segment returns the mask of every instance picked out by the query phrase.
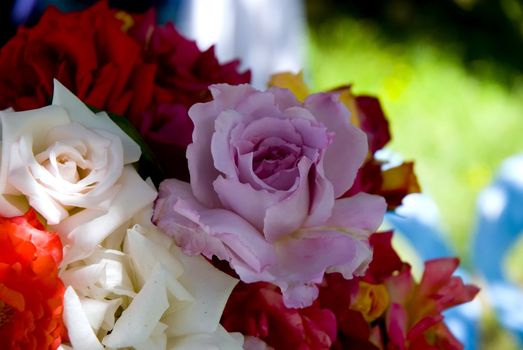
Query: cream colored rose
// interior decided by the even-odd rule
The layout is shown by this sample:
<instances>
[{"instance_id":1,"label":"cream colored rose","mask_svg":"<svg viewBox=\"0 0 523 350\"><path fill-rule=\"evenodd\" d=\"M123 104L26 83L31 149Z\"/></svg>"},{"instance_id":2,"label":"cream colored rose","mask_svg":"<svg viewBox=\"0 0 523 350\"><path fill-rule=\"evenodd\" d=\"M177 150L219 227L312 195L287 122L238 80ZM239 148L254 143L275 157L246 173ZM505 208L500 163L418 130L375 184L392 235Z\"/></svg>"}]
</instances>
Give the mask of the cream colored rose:
<instances>
[{"instance_id":1,"label":"cream colored rose","mask_svg":"<svg viewBox=\"0 0 523 350\"><path fill-rule=\"evenodd\" d=\"M1 130L0 197L0 215L7 216L21 215L28 204L39 212L46 220L51 229L59 233L64 245L64 264L87 257L112 232L153 201L157 193L139 177L132 164L140 159L140 147L112 121L105 112L95 114L60 83L55 81L52 106L22 112L6 111L0 112Z\"/></svg>"},{"instance_id":2,"label":"cream colored rose","mask_svg":"<svg viewBox=\"0 0 523 350\"><path fill-rule=\"evenodd\" d=\"M114 232L88 257L65 268L61 276L67 288L64 299L64 319L68 332L69 344L76 350L114 349L181 350L238 350L242 348L243 340L241 334L229 334L218 324L225 304L237 280L216 269L201 256L193 257L185 256L171 238L150 224L152 205L140 217L136 216L125 226ZM62 349L69 349L64 343Z\"/></svg>"},{"instance_id":3,"label":"cream colored rose","mask_svg":"<svg viewBox=\"0 0 523 350\"><path fill-rule=\"evenodd\" d=\"M19 112L0 112L2 127L2 158L0 170L0 189L4 195L24 195L32 206L52 225L57 224L70 215L70 211L78 208L106 210L120 188L118 181L125 165L137 161L140 156L139 146L131 139L103 112L96 115L56 80L53 105L34 110Z\"/></svg>"}]
</instances>

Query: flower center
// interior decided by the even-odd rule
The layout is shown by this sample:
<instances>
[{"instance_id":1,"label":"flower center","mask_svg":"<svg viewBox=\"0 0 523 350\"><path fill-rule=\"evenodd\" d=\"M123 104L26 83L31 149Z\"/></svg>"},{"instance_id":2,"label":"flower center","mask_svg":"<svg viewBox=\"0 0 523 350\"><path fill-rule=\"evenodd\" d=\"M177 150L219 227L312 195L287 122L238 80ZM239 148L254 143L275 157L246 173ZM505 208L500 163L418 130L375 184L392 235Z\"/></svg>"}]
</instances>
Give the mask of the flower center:
<instances>
[{"instance_id":1,"label":"flower center","mask_svg":"<svg viewBox=\"0 0 523 350\"><path fill-rule=\"evenodd\" d=\"M88 151L86 145L81 142L73 141L77 144L69 144L67 142L56 142L44 151L36 156L36 160L54 176L59 177L72 184L76 183L88 175L91 169L90 161L86 159Z\"/></svg>"},{"instance_id":2,"label":"flower center","mask_svg":"<svg viewBox=\"0 0 523 350\"><path fill-rule=\"evenodd\" d=\"M1 301L0 302L0 328L1 328L10 321L13 315L13 308L10 306Z\"/></svg>"}]
</instances>

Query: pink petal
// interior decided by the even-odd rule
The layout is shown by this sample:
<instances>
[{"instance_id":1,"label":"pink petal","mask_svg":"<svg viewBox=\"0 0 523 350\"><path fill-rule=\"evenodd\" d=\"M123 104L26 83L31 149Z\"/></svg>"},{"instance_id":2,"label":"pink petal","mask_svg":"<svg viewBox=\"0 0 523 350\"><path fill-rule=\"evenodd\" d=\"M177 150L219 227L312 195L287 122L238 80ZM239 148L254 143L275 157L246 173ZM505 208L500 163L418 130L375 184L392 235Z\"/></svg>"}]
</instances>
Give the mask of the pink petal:
<instances>
[{"instance_id":1,"label":"pink petal","mask_svg":"<svg viewBox=\"0 0 523 350\"><path fill-rule=\"evenodd\" d=\"M299 182L296 188L289 189L289 196L272 206L266 211L264 221L264 235L268 242L273 242L286 235L290 235L296 230L302 226L307 217L309 206L309 192L308 175L311 164L310 160L304 157L298 162L299 174Z\"/></svg>"},{"instance_id":2,"label":"pink petal","mask_svg":"<svg viewBox=\"0 0 523 350\"><path fill-rule=\"evenodd\" d=\"M220 111L232 109L235 110L240 103L246 99L251 95L259 92L250 85L248 84L231 85L227 84L214 84L209 87L213 99L212 103L216 104L216 109L220 110Z\"/></svg>"},{"instance_id":3,"label":"pink petal","mask_svg":"<svg viewBox=\"0 0 523 350\"><path fill-rule=\"evenodd\" d=\"M214 188L225 208L227 208L233 211L249 222L259 230L263 231L264 220L267 209L280 201L287 194L283 192L276 192L272 193L268 191L254 189L250 184L246 184L231 180L226 179L220 176L214 182Z\"/></svg>"},{"instance_id":4,"label":"pink petal","mask_svg":"<svg viewBox=\"0 0 523 350\"><path fill-rule=\"evenodd\" d=\"M235 109L237 111L244 116L244 122L249 123L265 117L274 118L280 118L281 112L275 104L275 96L271 93L260 91L256 91L249 94L240 101Z\"/></svg>"},{"instance_id":5,"label":"pink petal","mask_svg":"<svg viewBox=\"0 0 523 350\"><path fill-rule=\"evenodd\" d=\"M390 338L391 343L396 346L400 350L406 349L405 343L406 339L407 321L407 314L404 308L398 304L395 303L391 304L388 312L386 321L387 325L387 332Z\"/></svg>"},{"instance_id":6,"label":"pink petal","mask_svg":"<svg viewBox=\"0 0 523 350\"><path fill-rule=\"evenodd\" d=\"M324 160L325 176L333 183L335 198L339 197L344 193L352 186L358 170L361 166L367 154L368 150L367 138L364 132L350 124L349 120L350 116L349 112L339 101L336 94L320 93L311 95L305 100L305 106L313 113L317 120L327 126L328 130L335 133L334 140L327 150Z\"/></svg>"},{"instance_id":7,"label":"pink petal","mask_svg":"<svg viewBox=\"0 0 523 350\"><path fill-rule=\"evenodd\" d=\"M193 105L188 112L194 124L194 128L192 137L193 141L187 148L186 154L188 161L188 166L190 174L191 186L195 197L201 202L210 207L214 206L218 201L217 197L212 188L212 183L220 173L215 169L211 149L211 141L214 130L214 120L220 111L216 108L214 103L201 103Z\"/></svg>"},{"instance_id":8,"label":"pink petal","mask_svg":"<svg viewBox=\"0 0 523 350\"><path fill-rule=\"evenodd\" d=\"M275 276L273 283L281 288L287 307L302 307L310 305L314 299L315 291L314 283L320 283L326 271L344 270L347 278L353 277L362 261L370 261L372 251L367 247L363 249L360 241L337 231L301 231L298 238L281 241L276 244L276 249L278 253L278 262L274 269L269 268L269 272ZM349 270L350 265L352 269L352 275Z\"/></svg>"},{"instance_id":9,"label":"pink petal","mask_svg":"<svg viewBox=\"0 0 523 350\"><path fill-rule=\"evenodd\" d=\"M296 98L294 94L289 90L276 87L272 87L266 90L275 96L275 103L278 108L283 111L289 108L302 105Z\"/></svg>"},{"instance_id":10,"label":"pink petal","mask_svg":"<svg viewBox=\"0 0 523 350\"><path fill-rule=\"evenodd\" d=\"M442 258L430 260L425 263L425 267L420 284L420 288L419 293L422 295L427 295L435 292L450 282L452 275L459 265L459 259L455 258Z\"/></svg>"},{"instance_id":11,"label":"pink petal","mask_svg":"<svg viewBox=\"0 0 523 350\"><path fill-rule=\"evenodd\" d=\"M311 187L313 190L310 196L310 208L309 215L304 224L305 227L311 227L318 226L326 222L331 217L333 208L335 204L333 186L324 176L317 174Z\"/></svg>"},{"instance_id":12,"label":"pink petal","mask_svg":"<svg viewBox=\"0 0 523 350\"><path fill-rule=\"evenodd\" d=\"M242 117L240 114L232 110L226 110L228 111L221 112L216 119L215 124L215 131L212 136L211 147L211 151L213 159L213 163L215 168L225 174L228 178L237 179L238 177L234 156L231 151L230 136L231 130L239 123L241 123Z\"/></svg>"},{"instance_id":13,"label":"pink petal","mask_svg":"<svg viewBox=\"0 0 523 350\"><path fill-rule=\"evenodd\" d=\"M343 198L336 200L333 208L331 217L327 220L327 225L338 227L345 227L351 233L366 237L377 230L381 224L387 207L386 203L383 197L364 193L360 193L348 198Z\"/></svg>"},{"instance_id":14,"label":"pink petal","mask_svg":"<svg viewBox=\"0 0 523 350\"><path fill-rule=\"evenodd\" d=\"M198 224L194 222L177 212L174 208L178 203L182 202L181 206L192 206L202 210L206 209L194 197L189 184L175 179L169 179L162 182L159 189L159 194L154 207L154 211L152 221L167 234L174 237L178 246L182 247L185 254L192 255L196 255L203 254L209 257L213 255L220 256L227 256L227 251L223 244L218 238L210 236L200 228Z\"/></svg>"},{"instance_id":15,"label":"pink petal","mask_svg":"<svg viewBox=\"0 0 523 350\"><path fill-rule=\"evenodd\" d=\"M256 274L262 271L266 266L274 263L274 256L273 247L264 240L262 234L241 217L232 212L222 209L209 209L201 205L191 194L187 185L177 180L166 180L160 186L159 198L157 202L153 218L154 222L167 233L175 237L178 244L182 244L182 248L189 247L193 250L197 247L208 257L215 255L221 259L228 260L233 268L241 267L251 271Z\"/></svg>"}]
</instances>

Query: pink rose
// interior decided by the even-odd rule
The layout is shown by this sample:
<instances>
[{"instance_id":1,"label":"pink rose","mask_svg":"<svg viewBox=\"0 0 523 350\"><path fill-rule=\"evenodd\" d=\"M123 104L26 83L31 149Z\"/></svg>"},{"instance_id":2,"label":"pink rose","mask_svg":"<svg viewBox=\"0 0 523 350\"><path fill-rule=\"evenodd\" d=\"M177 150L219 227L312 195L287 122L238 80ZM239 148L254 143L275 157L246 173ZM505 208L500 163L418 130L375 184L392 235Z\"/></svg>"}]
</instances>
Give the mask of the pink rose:
<instances>
[{"instance_id":1,"label":"pink rose","mask_svg":"<svg viewBox=\"0 0 523 350\"><path fill-rule=\"evenodd\" d=\"M195 104L188 112L194 124L193 143L188 146L187 153L191 181L190 185L178 180L167 180L161 184L154 219L158 226L175 237L177 242L187 253L218 257L227 261L243 281L249 283L260 281L272 282L281 288L287 307L301 307L310 305L318 294L316 283L320 283L325 272L341 272L346 279L363 273L372 257L367 236L376 230L382 221L386 206L383 197L361 193L349 198L336 199L350 188L367 153L367 139L363 132L349 123L349 111L339 102L337 94L322 93L309 96L304 103L299 103L290 91L276 88L261 93L248 85L232 86L225 84L211 86L212 102Z\"/></svg>"}]
</instances>

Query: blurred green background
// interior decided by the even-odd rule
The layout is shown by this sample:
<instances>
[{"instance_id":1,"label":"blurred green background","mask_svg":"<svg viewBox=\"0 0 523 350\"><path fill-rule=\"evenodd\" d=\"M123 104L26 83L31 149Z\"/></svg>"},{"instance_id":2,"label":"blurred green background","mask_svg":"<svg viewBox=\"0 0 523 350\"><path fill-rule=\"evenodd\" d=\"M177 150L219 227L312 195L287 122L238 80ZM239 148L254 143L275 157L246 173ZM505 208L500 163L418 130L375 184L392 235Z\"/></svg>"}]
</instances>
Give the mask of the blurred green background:
<instances>
[{"instance_id":1,"label":"blurred green background","mask_svg":"<svg viewBox=\"0 0 523 350\"><path fill-rule=\"evenodd\" d=\"M475 204L479 191L491 181L502 160L523 150L523 4L516 0L489 1L471 0L441 0L436 2L407 0L379 1L360 1L308 0L307 6L309 29L309 74L314 90L322 90L351 82L356 93L378 95L390 122L393 139L388 148L416 162L416 171L423 190L434 198L440 209L444 226L464 265L468 266L470 239L474 224ZM510 336L498 328L491 312L487 312L483 324L482 349L512 350L517 348ZM523 245L519 244L509 257L508 268L513 278L523 284Z\"/></svg>"}]
</instances>

